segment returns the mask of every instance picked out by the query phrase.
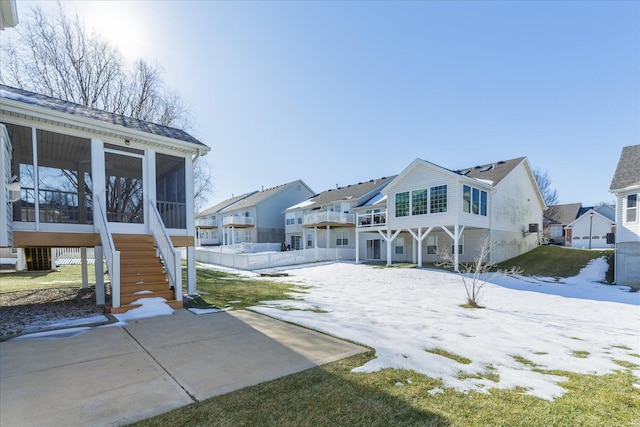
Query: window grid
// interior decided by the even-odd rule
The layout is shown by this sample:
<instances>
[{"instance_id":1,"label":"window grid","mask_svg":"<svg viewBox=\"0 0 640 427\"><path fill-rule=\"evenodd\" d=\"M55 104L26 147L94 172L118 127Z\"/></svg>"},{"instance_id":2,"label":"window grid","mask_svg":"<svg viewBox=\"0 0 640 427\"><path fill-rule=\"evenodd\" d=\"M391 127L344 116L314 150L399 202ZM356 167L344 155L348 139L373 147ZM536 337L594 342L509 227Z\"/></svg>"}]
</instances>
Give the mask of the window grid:
<instances>
[{"instance_id":1,"label":"window grid","mask_svg":"<svg viewBox=\"0 0 640 427\"><path fill-rule=\"evenodd\" d=\"M409 215L409 192L396 193L395 197L395 209L396 217L403 217Z\"/></svg>"},{"instance_id":2,"label":"window grid","mask_svg":"<svg viewBox=\"0 0 640 427\"><path fill-rule=\"evenodd\" d=\"M428 193L426 189L416 190L412 191L412 215L420 215L428 213Z\"/></svg>"},{"instance_id":3,"label":"window grid","mask_svg":"<svg viewBox=\"0 0 640 427\"><path fill-rule=\"evenodd\" d=\"M430 192L430 213L438 213L447 212L447 188L446 184L441 186L431 187Z\"/></svg>"}]
</instances>

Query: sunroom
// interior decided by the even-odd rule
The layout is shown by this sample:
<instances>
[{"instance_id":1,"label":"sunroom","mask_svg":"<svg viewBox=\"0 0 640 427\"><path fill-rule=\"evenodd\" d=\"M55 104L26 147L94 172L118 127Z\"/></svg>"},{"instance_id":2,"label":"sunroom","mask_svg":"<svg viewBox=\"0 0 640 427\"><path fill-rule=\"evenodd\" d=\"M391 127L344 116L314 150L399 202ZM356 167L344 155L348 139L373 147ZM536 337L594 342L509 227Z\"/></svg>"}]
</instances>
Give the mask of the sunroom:
<instances>
[{"instance_id":1,"label":"sunroom","mask_svg":"<svg viewBox=\"0 0 640 427\"><path fill-rule=\"evenodd\" d=\"M96 260L104 255L111 283L113 308L128 305L134 297L124 295L146 293L161 296L179 307L182 298L181 247L186 251L189 293L195 292L195 278L193 194L193 163L199 156L207 153L209 148L182 131L110 113L0 85L0 121L3 128L3 183L13 190L11 199L4 190L7 222L0 245L26 249L62 247L96 248ZM96 263L96 295L98 304L104 304L104 290L100 263Z\"/></svg>"}]
</instances>

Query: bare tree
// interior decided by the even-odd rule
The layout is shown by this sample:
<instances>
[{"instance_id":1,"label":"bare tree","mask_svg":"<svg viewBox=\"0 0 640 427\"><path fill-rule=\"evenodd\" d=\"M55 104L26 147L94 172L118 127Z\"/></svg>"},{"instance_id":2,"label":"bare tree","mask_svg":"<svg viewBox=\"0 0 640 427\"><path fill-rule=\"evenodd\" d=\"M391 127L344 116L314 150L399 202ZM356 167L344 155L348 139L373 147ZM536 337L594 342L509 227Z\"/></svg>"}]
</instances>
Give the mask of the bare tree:
<instances>
[{"instance_id":1,"label":"bare tree","mask_svg":"<svg viewBox=\"0 0 640 427\"><path fill-rule=\"evenodd\" d=\"M32 8L30 13L16 29L18 36L15 40L4 39L0 47L0 83L110 112L184 130L191 128L191 113L178 93L165 87L159 68L141 59L131 64L126 64L120 52L99 35L88 31L77 15L71 19L59 3L56 13L48 15L38 6ZM208 168L197 161L194 172L196 205L204 203L211 191L211 175Z\"/></svg>"},{"instance_id":2,"label":"bare tree","mask_svg":"<svg viewBox=\"0 0 640 427\"><path fill-rule=\"evenodd\" d=\"M558 205L558 197L557 190L551 187L551 179L547 172L544 172L537 168L533 170L534 177L542 196L545 203L548 207Z\"/></svg>"},{"instance_id":3,"label":"bare tree","mask_svg":"<svg viewBox=\"0 0 640 427\"><path fill-rule=\"evenodd\" d=\"M467 299L466 306L473 308L481 308L480 304L483 289L487 282L499 275L514 274L521 274L521 270L517 267L513 267L507 271L495 269L495 265L487 261L493 247L497 246L497 242L492 241L488 235L481 243L478 249L478 253L473 262L467 263L459 263L458 269L465 289ZM440 265L447 267L453 267L454 257L448 249L437 251L438 256L446 261Z\"/></svg>"},{"instance_id":4,"label":"bare tree","mask_svg":"<svg viewBox=\"0 0 640 427\"><path fill-rule=\"evenodd\" d=\"M198 158L194 166L194 210L196 214L204 208L204 204L211 195L213 195L214 190L209 166L203 158Z\"/></svg>"},{"instance_id":5,"label":"bare tree","mask_svg":"<svg viewBox=\"0 0 640 427\"><path fill-rule=\"evenodd\" d=\"M48 15L38 6L31 9L31 15L16 29L18 40L3 40L1 54L0 81L5 84L106 111L160 124L185 129L189 124L189 113L182 100L176 93L165 88L159 68L141 59L136 61L132 66L125 63L120 52L97 34L88 31L77 15L73 19L66 15L59 3L57 11L53 16Z\"/></svg>"}]
</instances>

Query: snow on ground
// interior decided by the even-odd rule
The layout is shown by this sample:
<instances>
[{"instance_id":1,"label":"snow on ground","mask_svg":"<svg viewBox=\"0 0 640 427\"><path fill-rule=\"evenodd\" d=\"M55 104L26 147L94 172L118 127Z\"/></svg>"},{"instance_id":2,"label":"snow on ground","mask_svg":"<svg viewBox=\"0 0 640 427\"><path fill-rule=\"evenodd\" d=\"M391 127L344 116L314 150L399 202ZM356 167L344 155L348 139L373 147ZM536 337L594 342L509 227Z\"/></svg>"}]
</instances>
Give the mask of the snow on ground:
<instances>
[{"instance_id":1,"label":"snow on ground","mask_svg":"<svg viewBox=\"0 0 640 427\"><path fill-rule=\"evenodd\" d=\"M549 401L561 396L567 391L562 387L563 377L534 372L532 367L599 375L622 369L614 360L633 362L640 366L640 338L638 334L640 293L631 293L625 288L602 284L607 261L599 260L592 263L577 276L559 281L526 277L499 277L483 288L482 310L461 308L466 296L461 278L453 273L423 269L377 268L371 266L340 263L289 270L291 276L277 280L310 286L296 301L273 301L266 307L252 307L255 311L361 343L375 349L376 357L354 371L373 372L385 368L409 369L443 381L444 385L462 391L486 392L492 388L525 388L529 394ZM436 348L471 360L467 364L427 351ZM482 377L487 374L498 374L498 383ZM280 308L316 309L323 312L285 310ZM640 388L640 368L634 371L637 384Z\"/></svg>"}]
</instances>

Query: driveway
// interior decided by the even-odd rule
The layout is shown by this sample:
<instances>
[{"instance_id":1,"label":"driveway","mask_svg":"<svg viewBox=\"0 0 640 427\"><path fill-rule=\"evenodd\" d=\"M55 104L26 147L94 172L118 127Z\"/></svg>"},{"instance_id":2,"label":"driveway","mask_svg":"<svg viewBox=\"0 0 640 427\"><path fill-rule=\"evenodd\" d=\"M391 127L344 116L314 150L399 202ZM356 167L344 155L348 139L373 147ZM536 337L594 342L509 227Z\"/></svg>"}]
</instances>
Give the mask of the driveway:
<instances>
[{"instance_id":1,"label":"driveway","mask_svg":"<svg viewBox=\"0 0 640 427\"><path fill-rule=\"evenodd\" d=\"M146 418L198 401L358 354L367 349L342 340L248 311L242 311L195 315L186 310L177 310L174 315L132 321L125 327L118 326L95 328L78 335L52 339L8 340L0 345L0 426L53 426L120 425Z\"/></svg>"}]
</instances>

